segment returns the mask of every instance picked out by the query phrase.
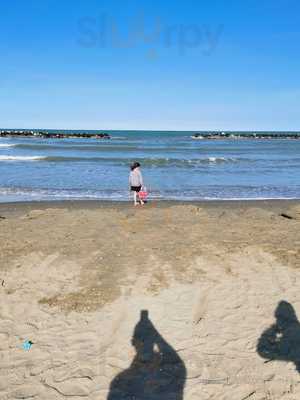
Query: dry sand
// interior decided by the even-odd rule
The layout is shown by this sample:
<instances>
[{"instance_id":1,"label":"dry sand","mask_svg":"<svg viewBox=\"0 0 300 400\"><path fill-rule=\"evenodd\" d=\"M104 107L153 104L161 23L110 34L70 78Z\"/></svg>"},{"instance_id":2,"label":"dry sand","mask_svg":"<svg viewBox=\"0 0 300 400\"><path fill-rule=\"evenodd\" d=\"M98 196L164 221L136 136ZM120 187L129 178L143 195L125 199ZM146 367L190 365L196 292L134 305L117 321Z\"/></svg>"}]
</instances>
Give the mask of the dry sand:
<instances>
[{"instance_id":1,"label":"dry sand","mask_svg":"<svg viewBox=\"0 0 300 400\"><path fill-rule=\"evenodd\" d=\"M130 204L92 203L41 203L0 205L0 399L28 399L155 400L189 400L226 399L231 400L300 399L300 325L297 318L300 313L300 202L260 202L178 203L161 203L135 208ZM22 349L25 340L33 341L30 350Z\"/></svg>"}]
</instances>

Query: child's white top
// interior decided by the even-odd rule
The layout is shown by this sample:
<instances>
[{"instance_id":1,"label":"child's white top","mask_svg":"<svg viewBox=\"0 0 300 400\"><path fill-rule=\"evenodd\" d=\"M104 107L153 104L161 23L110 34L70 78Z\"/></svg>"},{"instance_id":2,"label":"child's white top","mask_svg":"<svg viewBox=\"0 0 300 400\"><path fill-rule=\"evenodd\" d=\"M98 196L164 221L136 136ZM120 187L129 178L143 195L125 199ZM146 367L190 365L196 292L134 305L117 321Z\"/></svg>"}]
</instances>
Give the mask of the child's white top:
<instances>
[{"instance_id":1,"label":"child's white top","mask_svg":"<svg viewBox=\"0 0 300 400\"><path fill-rule=\"evenodd\" d=\"M135 168L134 170L130 172L129 178L129 182L130 186L142 186L143 184L143 180L141 172L139 168Z\"/></svg>"}]
</instances>

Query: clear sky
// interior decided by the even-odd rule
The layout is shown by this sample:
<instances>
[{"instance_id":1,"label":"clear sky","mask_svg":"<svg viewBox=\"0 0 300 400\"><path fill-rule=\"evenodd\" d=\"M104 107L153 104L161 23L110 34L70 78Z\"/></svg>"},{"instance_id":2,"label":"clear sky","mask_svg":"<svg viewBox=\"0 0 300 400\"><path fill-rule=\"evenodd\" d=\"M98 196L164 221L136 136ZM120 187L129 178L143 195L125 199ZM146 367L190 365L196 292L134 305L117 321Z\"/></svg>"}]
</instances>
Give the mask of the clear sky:
<instances>
[{"instance_id":1,"label":"clear sky","mask_svg":"<svg viewBox=\"0 0 300 400\"><path fill-rule=\"evenodd\" d=\"M161 1L139 0L1 0L0 5L0 126L4 128L120 129L210 130L300 130L300 0L165 0Z\"/></svg>"}]
</instances>

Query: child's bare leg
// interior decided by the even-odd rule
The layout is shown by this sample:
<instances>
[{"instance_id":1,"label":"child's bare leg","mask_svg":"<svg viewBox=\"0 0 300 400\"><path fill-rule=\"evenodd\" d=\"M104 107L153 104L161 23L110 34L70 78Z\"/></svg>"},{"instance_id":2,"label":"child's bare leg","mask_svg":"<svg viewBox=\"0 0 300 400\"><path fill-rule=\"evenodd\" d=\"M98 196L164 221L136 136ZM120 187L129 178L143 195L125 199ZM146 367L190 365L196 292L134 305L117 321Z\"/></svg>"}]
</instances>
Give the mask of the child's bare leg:
<instances>
[{"instance_id":1,"label":"child's bare leg","mask_svg":"<svg viewBox=\"0 0 300 400\"><path fill-rule=\"evenodd\" d=\"M134 201L134 205L135 205L139 204L137 202L137 193L135 190L133 193Z\"/></svg>"}]
</instances>

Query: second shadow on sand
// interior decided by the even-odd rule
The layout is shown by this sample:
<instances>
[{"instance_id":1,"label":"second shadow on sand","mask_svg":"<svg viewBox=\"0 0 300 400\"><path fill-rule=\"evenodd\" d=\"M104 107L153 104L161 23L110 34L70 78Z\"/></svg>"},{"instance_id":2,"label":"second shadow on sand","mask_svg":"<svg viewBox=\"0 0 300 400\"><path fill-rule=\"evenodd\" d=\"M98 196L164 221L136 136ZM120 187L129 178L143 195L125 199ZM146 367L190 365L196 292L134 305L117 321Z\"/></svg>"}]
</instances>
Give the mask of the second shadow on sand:
<instances>
[{"instance_id":1,"label":"second shadow on sand","mask_svg":"<svg viewBox=\"0 0 300 400\"><path fill-rule=\"evenodd\" d=\"M257 346L257 351L260 356L270 361L275 360L293 362L298 372L300 373L300 324L294 309L292 305L285 301L280 301L276 309L275 314L276 322L267 329L263 333L259 339Z\"/></svg>"}]
</instances>

